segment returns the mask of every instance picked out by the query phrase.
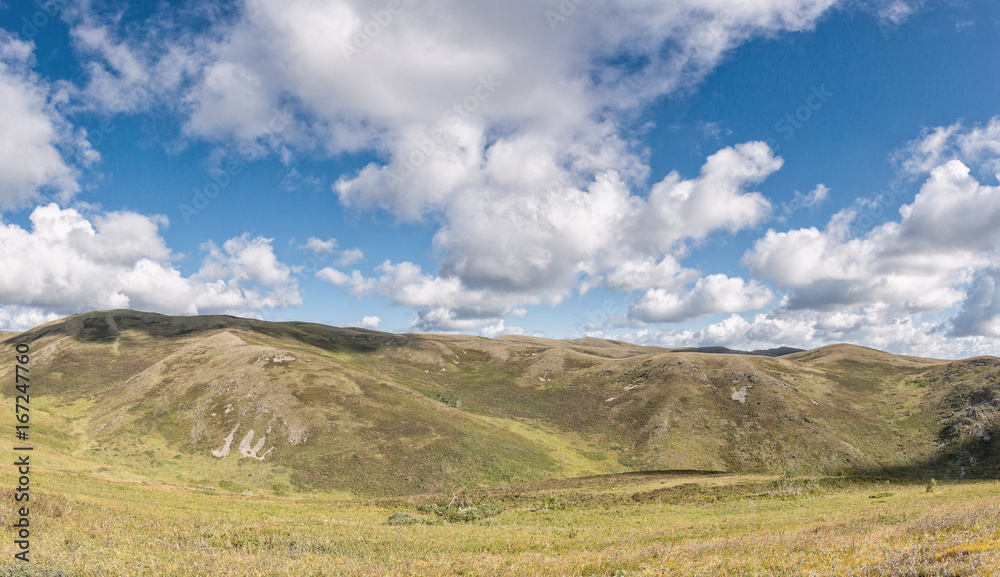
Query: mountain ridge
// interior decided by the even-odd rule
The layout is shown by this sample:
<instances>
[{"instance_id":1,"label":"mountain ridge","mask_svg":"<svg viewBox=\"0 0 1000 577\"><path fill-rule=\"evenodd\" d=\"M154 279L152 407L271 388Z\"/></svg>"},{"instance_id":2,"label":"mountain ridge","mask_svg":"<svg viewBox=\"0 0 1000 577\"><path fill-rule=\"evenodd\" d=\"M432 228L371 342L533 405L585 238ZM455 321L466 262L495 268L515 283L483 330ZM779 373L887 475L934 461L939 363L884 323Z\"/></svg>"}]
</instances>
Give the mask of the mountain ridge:
<instances>
[{"instance_id":1,"label":"mountain ridge","mask_svg":"<svg viewBox=\"0 0 1000 577\"><path fill-rule=\"evenodd\" d=\"M461 335L396 334L299 322L278 323L224 316L176 317L124 310L83 313L9 336L2 342L31 341L33 366L47 379L33 389L40 431L53 458L75 467L186 485L260 491L344 491L359 495L397 495L458 486L492 486L576 476L655 470L703 470L780 473L894 471L914 475L995 476L1000 359L985 357L954 361L902 356L845 344L773 356L651 347L589 338L563 341L513 336L491 339Z\"/></svg>"}]
</instances>

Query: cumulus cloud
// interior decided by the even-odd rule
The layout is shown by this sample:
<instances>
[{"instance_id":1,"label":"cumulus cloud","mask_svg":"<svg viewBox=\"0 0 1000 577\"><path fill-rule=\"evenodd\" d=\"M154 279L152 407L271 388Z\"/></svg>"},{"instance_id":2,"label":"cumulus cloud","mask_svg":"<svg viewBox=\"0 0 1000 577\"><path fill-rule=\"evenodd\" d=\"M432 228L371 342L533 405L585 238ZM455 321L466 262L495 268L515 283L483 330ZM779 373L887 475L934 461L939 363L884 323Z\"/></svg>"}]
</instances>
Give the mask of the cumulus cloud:
<instances>
[{"instance_id":1,"label":"cumulus cloud","mask_svg":"<svg viewBox=\"0 0 1000 577\"><path fill-rule=\"evenodd\" d=\"M747 282L740 278L731 278L721 274L714 274L699 279L691 289L680 294L659 289L651 289L631 305L629 316L650 323L683 321L719 313L740 312L767 307L772 303L773 295L769 289L754 281Z\"/></svg>"},{"instance_id":2,"label":"cumulus cloud","mask_svg":"<svg viewBox=\"0 0 1000 577\"><path fill-rule=\"evenodd\" d=\"M812 208L817 206L824 202L830 192L829 188L821 183L805 194L795 190L793 199L785 205L785 214L787 215L797 210L804 208Z\"/></svg>"},{"instance_id":3,"label":"cumulus cloud","mask_svg":"<svg viewBox=\"0 0 1000 577\"><path fill-rule=\"evenodd\" d=\"M923 3L921 0L910 1L906 0L888 0L880 4L877 10L877 14L884 25L893 26L897 26L903 23L918 11L919 6Z\"/></svg>"},{"instance_id":4,"label":"cumulus cloud","mask_svg":"<svg viewBox=\"0 0 1000 577\"><path fill-rule=\"evenodd\" d=\"M730 49L755 35L808 29L835 0L769 0L752 4L728 0L709 5L691 0L676 2L607 2L582 6L565 25L554 31L545 12L559 9L559 3L524 0L474 5L455 0L416 5L406 2L392 14L381 1L260 0L249 5L231 24L220 31L222 38L211 47L211 56L191 97L195 112L190 123L191 130L215 135L216 129L238 133L241 121L233 110L247 111L241 124L254 129L265 113L291 95L304 111L325 125L313 135L333 151L388 145L410 126L427 126L448 109L473 94L479 76L493 74L504 83L505 95L494 94L491 113L476 112L491 123L507 121L538 123L545 133L561 130L604 106L633 107L699 79ZM616 56L628 62L612 64Z\"/></svg>"},{"instance_id":5,"label":"cumulus cloud","mask_svg":"<svg viewBox=\"0 0 1000 577\"><path fill-rule=\"evenodd\" d=\"M392 13L377 1L259 0L219 30L193 86L187 92L186 134L213 140L256 138L276 109L284 110L295 119L270 144L295 150L375 151L380 160L340 179L333 188L343 205L360 210L385 209L403 221L428 221L439 227L433 241L442 259L437 273L402 292L421 292L429 284L505 302L489 310L499 311L541 300L556 303L583 286L625 282L641 291L691 279L663 280L664 268L646 276L629 273L684 253L684 242L698 241L718 231L733 232L758 224L771 210L766 198L748 189L782 164L762 142L723 149L708 159L700 176L687 179L675 173L649 188L643 150L638 150L620 121L658 97L692 86L731 49L754 36L809 29L836 0L769 0L751 5L741 2L614 2L583 5L563 23L554 25L546 11L560 6L523 0L485 6L453 1L417 6L404 3ZM470 322L468 306L443 304L421 308L421 318L446 318L446 326ZM336 284L349 285L349 274L332 268L319 276ZM345 251L336 266L349 266L358 259Z\"/></svg>"},{"instance_id":6,"label":"cumulus cloud","mask_svg":"<svg viewBox=\"0 0 1000 577\"><path fill-rule=\"evenodd\" d=\"M631 192L615 172L602 175L584 191L567 185L551 189L533 189L512 170L498 171L493 188L472 194L456 194L442 210L447 220L433 242L445 255L437 275L428 275L411 263L383 263L378 279L365 278L358 270L349 275L332 267L318 273L319 278L338 285L349 285L355 294L372 291L391 297L396 304L419 309L417 326L425 329L460 330L486 322L495 323L518 306L561 302L575 289L584 292L597 285L625 291L653 290L636 310L639 317L685 320L717 312L745 311L757 307L772 295L756 283L746 286L724 285L715 276L697 285L695 295L679 296L702 273L682 267L674 255L685 252L685 243L698 241L717 231L732 232L760 223L770 210L769 201L749 188L779 168L781 162L764 143L754 142L723 149L709 157L696 178L686 179L674 171L654 186L647 199ZM684 299L684 303L666 312L668 299ZM501 186L503 173L515 179L509 188ZM738 295L726 294L725 289L738 289Z\"/></svg>"},{"instance_id":7,"label":"cumulus cloud","mask_svg":"<svg viewBox=\"0 0 1000 577\"><path fill-rule=\"evenodd\" d=\"M357 269L349 274L330 267L320 270L316 276L322 280L348 288L351 294L360 297L372 294L379 294L389 297L394 304L418 310L418 317L412 328L417 331L478 331L486 321L497 321L508 315L517 312L509 296L482 289L477 290L464 287L459 279L425 274L419 265L409 262L396 263L385 261L375 269L376 276L366 277ZM516 302L538 303L541 299L537 295L523 294L512 300Z\"/></svg>"},{"instance_id":8,"label":"cumulus cloud","mask_svg":"<svg viewBox=\"0 0 1000 577\"><path fill-rule=\"evenodd\" d=\"M102 109L111 112L131 112L148 105L153 95L146 87L150 83L151 73L149 64L143 61L141 53L136 53L125 43L114 39L109 28L90 22L83 22L71 28L71 36L79 53L89 56L84 65L89 80L81 91L81 96L87 101L98 104Z\"/></svg>"},{"instance_id":9,"label":"cumulus cloud","mask_svg":"<svg viewBox=\"0 0 1000 577\"><path fill-rule=\"evenodd\" d=\"M106 112L130 112L150 107L160 99L179 102L184 135L223 144L261 143L287 161L294 152L337 154L362 150L380 160L340 179L333 188L342 204L359 210L386 209L401 220L424 220L439 228L433 242L442 259L436 274L411 276L416 285L408 288L383 279L405 277L401 269L366 280L330 267L319 277L357 292L362 284L406 303L411 293L465 293L454 300L424 299L420 319L444 318L442 327L499 321L497 316L474 317L474 309L492 315L542 301L558 303L574 291L604 284L640 291L684 286L701 273L674 266L688 244L715 233L737 231L760 223L770 210L769 202L750 188L782 164L763 143L749 143L716 152L695 179L675 173L650 186L644 152L632 139L625 122L658 97L694 86L732 49L754 37L808 30L837 0L694 1L589 3L553 21L565 2L521 0L475 4L454 0L389 9L379 0L258 0L188 27L181 10L165 6L145 22L139 35L85 7L66 11L75 49L87 57L84 99ZM342 251L335 266L350 267L364 256L356 249ZM467 306L473 296L484 298L489 306ZM238 147L241 154L258 155L261 150Z\"/></svg>"},{"instance_id":10,"label":"cumulus cloud","mask_svg":"<svg viewBox=\"0 0 1000 577\"><path fill-rule=\"evenodd\" d=\"M366 316L360 321L350 323L346 326L364 328L372 330L378 330L382 319L377 316Z\"/></svg>"},{"instance_id":11,"label":"cumulus cloud","mask_svg":"<svg viewBox=\"0 0 1000 577\"><path fill-rule=\"evenodd\" d=\"M488 325L481 328L479 332L480 336L488 338L496 338L505 335L525 335L525 330L519 327L509 326L505 326L504 320L501 319L499 322L494 325Z\"/></svg>"},{"instance_id":12,"label":"cumulus cloud","mask_svg":"<svg viewBox=\"0 0 1000 577\"><path fill-rule=\"evenodd\" d=\"M952 321L953 328L950 335L962 337L980 335L992 337L1000 337L1000 269L992 266L979 272L967 293L961 309Z\"/></svg>"},{"instance_id":13,"label":"cumulus cloud","mask_svg":"<svg viewBox=\"0 0 1000 577\"><path fill-rule=\"evenodd\" d=\"M970 166L980 168L989 176L995 176L1000 170L1000 117L994 117L984 125L978 124L968 128L960 121L951 125L924 129L919 137L909 142L893 156L904 174L911 176L922 176L951 160L959 160Z\"/></svg>"},{"instance_id":14,"label":"cumulus cloud","mask_svg":"<svg viewBox=\"0 0 1000 577\"><path fill-rule=\"evenodd\" d=\"M251 238L246 234L226 241L221 248L210 240L201 247L207 254L195 278L208 280L222 278L227 278L239 282L256 282L266 287L284 289L289 287L292 276L290 267L280 262L274 254L271 244L274 240L262 237Z\"/></svg>"},{"instance_id":15,"label":"cumulus cloud","mask_svg":"<svg viewBox=\"0 0 1000 577\"><path fill-rule=\"evenodd\" d=\"M53 100L57 98L52 87L32 71L34 45L17 39L5 31L0 30L0 101L4 104L0 109L0 209L20 208L37 199L44 189L49 189L66 198L78 191L77 170L71 167L66 157L75 157L83 164L89 164L99 157L80 132L76 132L56 108Z\"/></svg>"},{"instance_id":16,"label":"cumulus cloud","mask_svg":"<svg viewBox=\"0 0 1000 577\"><path fill-rule=\"evenodd\" d=\"M62 318L58 313L48 312L38 308L13 305L14 306L0 306L0 330L7 331L23 331Z\"/></svg>"},{"instance_id":17,"label":"cumulus cloud","mask_svg":"<svg viewBox=\"0 0 1000 577\"><path fill-rule=\"evenodd\" d=\"M354 248L341 251L336 262L336 266L348 266L356 263L364 259L364 253L359 249Z\"/></svg>"},{"instance_id":18,"label":"cumulus cloud","mask_svg":"<svg viewBox=\"0 0 1000 577\"><path fill-rule=\"evenodd\" d=\"M299 248L316 254L324 257L335 253L338 246L336 239L332 238L322 240L311 236L304 245L300 245ZM356 248L340 250L334 262L335 266L342 267L349 266L358 262L364 259L364 252ZM334 282L338 277L334 269L330 269L331 272L325 273L321 278L335 284L343 284L343 282Z\"/></svg>"},{"instance_id":19,"label":"cumulus cloud","mask_svg":"<svg viewBox=\"0 0 1000 577\"><path fill-rule=\"evenodd\" d=\"M332 238L326 240L322 240L314 237L310 237L305 244L299 247L320 254L332 252L337 246L337 241Z\"/></svg>"},{"instance_id":20,"label":"cumulus cloud","mask_svg":"<svg viewBox=\"0 0 1000 577\"><path fill-rule=\"evenodd\" d=\"M187 115L194 113L182 97L209 64L210 47L216 36L214 31L224 18L226 7L210 4L162 3L142 21L125 18L120 14L100 10L95 3L81 2L58 5L58 15L68 27L71 44L80 59L83 79L79 86L70 86L75 107L107 113L134 113L146 111L158 106L175 106L179 102Z\"/></svg>"},{"instance_id":21,"label":"cumulus cloud","mask_svg":"<svg viewBox=\"0 0 1000 577\"><path fill-rule=\"evenodd\" d=\"M900 219L878 226L861 237L849 239L846 225L854 215L848 212L837 215L823 232L813 227L782 232L769 231L744 256L743 261L755 276L771 278L778 285L792 289L783 303L790 308L830 309L847 305L879 302L906 306L923 311L948 309L959 304L964 296L964 286L970 282L976 270L988 264L997 248L1000 235L995 225L1000 217L1000 188L982 185L971 176L969 168L956 159L934 168L912 203L900 207Z\"/></svg>"},{"instance_id":22,"label":"cumulus cloud","mask_svg":"<svg viewBox=\"0 0 1000 577\"><path fill-rule=\"evenodd\" d=\"M780 232L770 229L741 259L756 280L749 283L715 274L717 282L737 313L742 300L750 310L753 298L738 296L759 281L768 280L786 293L770 312L757 314L751 322L738 314L699 330L644 329L617 337L670 346L721 344L738 348L763 348L785 345L808 348L837 342L858 342L896 352L929 356L956 357L995 353L995 338L1000 335L1000 304L996 259L1000 245L1000 187L984 184L971 174L974 169L990 169L1000 155L1000 120L994 119L989 124L966 129L960 123L924 131L920 138L908 144L897 157L904 175L927 175L913 201L900 207L898 216L860 235L853 235L851 225L859 215L854 208L835 213L824 229L809 227ZM649 321L673 320L675 312L697 309L699 285L710 286L705 276L685 295L649 291L633 304L630 316ZM795 200L820 199L827 191L818 186L819 192ZM666 267L677 279L681 267L668 262ZM765 288L761 286L759 307L764 307ZM594 325L591 334L603 334L604 327ZM701 307L706 311L723 312L724 308Z\"/></svg>"},{"instance_id":23,"label":"cumulus cloud","mask_svg":"<svg viewBox=\"0 0 1000 577\"><path fill-rule=\"evenodd\" d=\"M995 339L978 335L948 338L948 325L914 313L907 308L883 303L876 303L843 308L834 312L778 309L756 315L750 321L736 314L698 330L653 329L647 328L626 334L618 334L613 337L639 343L670 347L721 345L740 350L752 350L788 346L808 349L835 343L856 343L896 353L936 358L959 358L996 353ZM590 336L608 336L598 332L592 332Z\"/></svg>"},{"instance_id":24,"label":"cumulus cloud","mask_svg":"<svg viewBox=\"0 0 1000 577\"><path fill-rule=\"evenodd\" d=\"M186 278L172 263L181 257L168 249L158 230L167 224L165 217L150 217L128 212L114 212L87 217L74 209L64 209L53 203L32 210L30 231L13 224L0 224L0 263L6 272L0 280L0 302L40 311L43 316L55 312L67 313L95 309L132 308L175 314L194 314L242 312L302 304L296 282L289 267L279 262L273 253L270 239L243 236L228 240L220 247L210 241L203 246L206 255L198 272Z\"/></svg>"}]
</instances>

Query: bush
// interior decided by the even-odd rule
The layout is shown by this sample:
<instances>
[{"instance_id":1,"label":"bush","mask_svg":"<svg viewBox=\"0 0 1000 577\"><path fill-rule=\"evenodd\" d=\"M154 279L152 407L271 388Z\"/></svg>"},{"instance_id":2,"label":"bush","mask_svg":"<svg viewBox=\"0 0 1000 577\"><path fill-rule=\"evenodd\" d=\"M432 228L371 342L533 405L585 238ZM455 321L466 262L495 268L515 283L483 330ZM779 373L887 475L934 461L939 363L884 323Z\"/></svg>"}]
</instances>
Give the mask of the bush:
<instances>
[{"instance_id":1,"label":"bush","mask_svg":"<svg viewBox=\"0 0 1000 577\"><path fill-rule=\"evenodd\" d=\"M459 398L456 394L448 392L450 393L438 393L435 398L438 401L446 405L450 406L454 408L461 408L461 402Z\"/></svg>"},{"instance_id":2,"label":"bush","mask_svg":"<svg viewBox=\"0 0 1000 577\"><path fill-rule=\"evenodd\" d=\"M392 525L412 525L433 524L432 520L422 516L404 512L395 512L387 520L387 524Z\"/></svg>"},{"instance_id":3,"label":"bush","mask_svg":"<svg viewBox=\"0 0 1000 577\"><path fill-rule=\"evenodd\" d=\"M470 522L477 521L498 515L505 510L503 506L492 501L487 497L468 497L456 496L451 499L440 501L436 503L419 505L418 510L436 515L449 522Z\"/></svg>"}]
</instances>

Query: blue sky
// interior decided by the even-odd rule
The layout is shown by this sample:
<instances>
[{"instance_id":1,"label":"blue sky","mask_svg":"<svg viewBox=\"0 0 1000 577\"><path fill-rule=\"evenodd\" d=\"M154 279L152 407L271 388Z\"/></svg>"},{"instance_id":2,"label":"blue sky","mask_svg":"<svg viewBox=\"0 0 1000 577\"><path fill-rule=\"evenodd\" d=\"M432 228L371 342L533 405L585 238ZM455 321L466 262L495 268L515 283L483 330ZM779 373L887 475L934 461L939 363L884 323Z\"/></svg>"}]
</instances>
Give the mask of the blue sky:
<instances>
[{"instance_id":1,"label":"blue sky","mask_svg":"<svg viewBox=\"0 0 1000 577\"><path fill-rule=\"evenodd\" d=\"M301 320L385 330L612 338L663 346L720 345L743 348L852 342L902 353L947 357L1000 353L1000 188L1000 43L1000 6L993 2L788 0L655 2L651 0L459 2L455 0L122 3L53 1L8 3L0 9L0 205L0 263L8 273L0 283L0 329L17 330L79 311L125 307L175 314L234 314L274 320Z\"/></svg>"}]
</instances>

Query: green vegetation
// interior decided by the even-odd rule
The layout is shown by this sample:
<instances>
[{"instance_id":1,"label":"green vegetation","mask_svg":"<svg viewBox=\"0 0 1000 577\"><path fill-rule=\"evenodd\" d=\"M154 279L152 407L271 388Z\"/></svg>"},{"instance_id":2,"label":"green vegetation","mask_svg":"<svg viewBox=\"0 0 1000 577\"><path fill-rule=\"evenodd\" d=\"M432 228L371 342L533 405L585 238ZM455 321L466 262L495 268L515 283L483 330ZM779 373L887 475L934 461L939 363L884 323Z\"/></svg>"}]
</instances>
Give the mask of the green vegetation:
<instances>
[{"instance_id":1,"label":"green vegetation","mask_svg":"<svg viewBox=\"0 0 1000 577\"><path fill-rule=\"evenodd\" d=\"M32 370L44 378L33 390L34 431L62 468L120 478L259 494L340 493L372 497L437 491L452 486L475 488L639 470L689 470L806 475L891 473L923 479L990 478L1000 476L1000 455L993 442L1000 425L1000 360L988 357L951 362L892 355L861 347L838 345L777 357L675 351L593 339L558 341L528 337L485 338L441 335L397 335L303 323L273 323L228 317L169 317L128 310L77 315L7 339L32 343ZM6 359L0 371L12 370Z\"/></svg>"},{"instance_id":2,"label":"green vegetation","mask_svg":"<svg viewBox=\"0 0 1000 577\"><path fill-rule=\"evenodd\" d=\"M170 317L128 311L81 314L7 338L3 346L31 342L33 477L38 561L29 575L760 575L984 575L1000 567L1000 450L1000 359L984 357L954 362L901 356L844 344L775 357L670 350L588 338L566 341L510 336L497 339L444 335L397 335L303 323L273 323L228 317ZM0 357L0 373L12 374L11 357ZM10 531L9 507L0 521ZM15 569L0 563L0 577Z\"/></svg>"},{"instance_id":3,"label":"green vegetation","mask_svg":"<svg viewBox=\"0 0 1000 577\"><path fill-rule=\"evenodd\" d=\"M219 576L448 576L455 575L626 576L770 575L902 577L916 575L980 576L997 574L1000 564L1000 484L994 481L942 482L929 494L919 482L845 477L787 478L769 476L650 473L552 481L476 492L465 503L493 503L496 513L449 522L430 511L458 501L453 492L388 499L359 499L318 495L294 497L253 496L104 480L44 470L37 475L47 488L38 498L33 547L39 569L27 575L93 577L112 575L192 577ZM9 507L2 510L3 538L10 539ZM0 575L24 575L8 563L0 561ZM892 498L870 499L879 493L893 493Z\"/></svg>"},{"instance_id":4,"label":"green vegetation","mask_svg":"<svg viewBox=\"0 0 1000 577\"><path fill-rule=\"evenodd\" d=\"M498 515L504 511L503 505L493 501L490 497L484 494L469 496L455 494L450 499L442 500L428 504L423 504L416 506L419 511L433 514L450 523L461 522L467 523L477 521Z\"/></svg>"}]
</instances>

